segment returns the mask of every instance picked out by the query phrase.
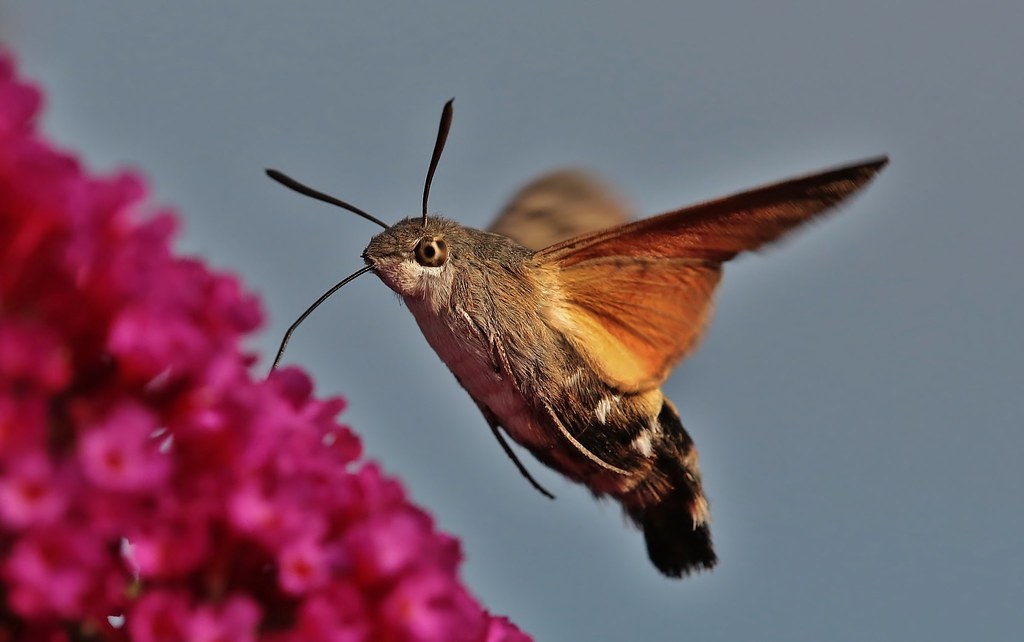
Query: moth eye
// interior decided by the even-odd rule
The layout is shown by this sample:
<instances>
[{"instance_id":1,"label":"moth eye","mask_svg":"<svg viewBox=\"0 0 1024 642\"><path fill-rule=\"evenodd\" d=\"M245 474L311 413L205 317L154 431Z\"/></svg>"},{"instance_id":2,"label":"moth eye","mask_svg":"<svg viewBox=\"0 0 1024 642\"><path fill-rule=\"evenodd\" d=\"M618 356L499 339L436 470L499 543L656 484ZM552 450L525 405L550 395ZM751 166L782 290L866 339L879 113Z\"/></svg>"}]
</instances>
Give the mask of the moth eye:
<instances>
[{"instance_id":1,"label":"moth eye","mask_svg":"<svg viewBox=\"0 0 1024 642\"><path fill-rule=\"evenodd\" d=\"M448 257L448 251L446 243L442 238L437 238L428 236L419 240L415 248L415 257L417 262L421 265L428 267L438 267L444 264Z\"/></svg>"}]
</instances>

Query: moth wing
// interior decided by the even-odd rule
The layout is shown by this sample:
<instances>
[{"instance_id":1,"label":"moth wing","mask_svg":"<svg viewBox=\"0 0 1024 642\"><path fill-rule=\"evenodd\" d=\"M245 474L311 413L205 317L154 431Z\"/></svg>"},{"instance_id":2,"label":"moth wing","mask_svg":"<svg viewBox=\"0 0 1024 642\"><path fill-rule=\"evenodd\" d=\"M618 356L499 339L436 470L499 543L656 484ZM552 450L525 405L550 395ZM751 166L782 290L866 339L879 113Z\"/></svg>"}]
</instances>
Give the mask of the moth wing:
<instances>
[{"instance_id":1,"label":"moth wing","mask_svg":"<svg viewBox=\"0 0 1024 642\"><path fill-rule=\"evenodd\" d=\"M535 256L540 260L565 267L588 259L619 255L655 258L677 258L702 259L723 262L741 252L756 249L831 208L865 185L889 161L885 156L869 161L772 184L645 219L612 229L594 232L563 241L539 251Z\"/></svg>"},{"instance_id":2,"label":"moth wing","mask_svg":"<svg viewBox=\"0 0 1024 642\"><path fill-rule=\"evenodd\" d=\"M566 169L545 174L524 187L510 199L488 231L508 236L528 248L537 250L580 235L624 224L629 220L629 208L601 180L590 174L579 170Z\"/></svg>"},{"instance_id":3,"label":"moth wing","mask_svg":"<svg viewBox=\"0 0 1024 642\"><path fill-rule=\"evenodd\" d=\"M607 384L624 392L639 392L659 387L674 364L697 345L701 334L710 319L712 294L721 276L721 265L683 259L650 259L618 256L592 259L574 265L560 272L557 278L561 294L552 310L549 321L555 329L564 334Z\"/></svg>"},{"instance_id":4,"label":"moth wing","mask_svg":"<svg viewBox=\"0 0 1024 642\"><path fill-rule=\"evenodd\" d=\"M832 208L867 183L888 161L882 158L742 192L615 228L570 239L535 253L539 266L550 271L556 292L547 320L557 330L563 332L608 384L627 392L642 391L661 385L673 365L695 347L710 317L713 292L720 279L722 263L745 251L756 249Z\"/></svg>"}]
</instances>

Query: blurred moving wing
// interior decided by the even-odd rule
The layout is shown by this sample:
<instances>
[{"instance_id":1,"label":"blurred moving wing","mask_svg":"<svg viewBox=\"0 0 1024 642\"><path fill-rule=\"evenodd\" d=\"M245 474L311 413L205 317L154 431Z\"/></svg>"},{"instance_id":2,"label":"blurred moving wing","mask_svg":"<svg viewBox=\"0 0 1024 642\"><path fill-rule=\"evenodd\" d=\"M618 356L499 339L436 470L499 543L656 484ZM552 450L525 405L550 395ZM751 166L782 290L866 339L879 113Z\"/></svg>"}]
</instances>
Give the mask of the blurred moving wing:
<instances>
[{"instance_id":1,"label":"blurred moving wing","mask_svg":"<svg viewBox=\"0 0 1024 642\"><path fill-rule=\"evenodd\" d=\"M524 187L510 199L488 231L508 236L531 250L537 250L585 234L624 224L629 220L629 208L601 181L591 174L578 170L559 170L544 175Z\"/></svg>"}]
</instances>

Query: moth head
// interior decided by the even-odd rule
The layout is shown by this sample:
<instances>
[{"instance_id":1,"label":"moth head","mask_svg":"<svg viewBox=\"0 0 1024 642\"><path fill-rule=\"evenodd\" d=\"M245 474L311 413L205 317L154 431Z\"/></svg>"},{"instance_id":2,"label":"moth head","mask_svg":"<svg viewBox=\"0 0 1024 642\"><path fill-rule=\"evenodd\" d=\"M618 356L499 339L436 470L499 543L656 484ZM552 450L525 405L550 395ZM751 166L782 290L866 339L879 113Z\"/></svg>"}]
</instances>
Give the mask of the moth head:
<instances>
[{"instance_id":1,"label":"moth head","mask_svg":"<svg viewBox=\"0 0 1024 642\"><path fill-rule=\"evenodd\" d=\"M421 299L438 299L436 303L447 302L451 288L452 281L460 260L459 243L461 236L458 224L441 218L431 217L424 222L421 218L403 220L372 238L362 256L367 265L393 290L403 297Z\"/></svg>"},{"instance_id":2,"label":"moth head","mask_svg":"<svg viewBox=\"0 0 1024 642\"><path fill-rule=\"evenodd\" d=\"M447 228L459 229L457 225L439 218L428 218L427 210L430 187L451 125L453 100L449 100L444 106L438 131L422 194L422 216L416 219L405 219L391 226L366 212L342 200L307 186L276 170L265 170L269 177L287 187L305 195L341 207L378 225L386 230L373 238L363 254L366 266L336 284L303 312L286 333L271 368L277 368L292 333L320 304L342 287L364 273L372 270L388 285L402 296L427 298L436 308L449 301L453 272L449 264L453 256L446 233Z\"/></svg>"}]
</instances>

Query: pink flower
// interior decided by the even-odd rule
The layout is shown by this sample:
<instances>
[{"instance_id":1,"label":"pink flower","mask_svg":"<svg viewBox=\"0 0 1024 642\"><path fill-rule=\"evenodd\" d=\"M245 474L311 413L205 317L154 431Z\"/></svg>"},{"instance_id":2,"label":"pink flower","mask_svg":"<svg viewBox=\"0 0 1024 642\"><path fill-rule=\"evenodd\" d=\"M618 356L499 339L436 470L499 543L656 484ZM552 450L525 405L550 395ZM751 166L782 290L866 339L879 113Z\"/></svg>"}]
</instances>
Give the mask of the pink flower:
<instances>
[{"instance_id":1,"label":"pink flower","mask_svg":"<svg viewBox=\"0 0 1024 642\"><path fill-rule=\"evenodd\" d=\"M177 498L166 498L153 502L152 510L136 510L138 519L124 528L124 536L132 550L131 569L133 574L145 580L169 580L186 578L191 574L199 571L211 554L209 525L210 519L202 510L192 510Z\"/></svg>"},{"instance_id":2,"label":"pink flower","mask_svg":"<svg viewBox=\"0 0 1024 642\"><path fill-rule=\"evenodd\" d=\"M33 452L16 461L10 463L0 481L0 519L18 529L33 526L44 526L57 520L65 510L67 497L60 491L63 481L59 479L52 462L40 452Z\"/></svg>"},{"instance_id":3,"label":"pink flower","mask_svg":"<svg viewBox=\"0 0 1024 642\"><path fill-rule=\"evenodd\" d=\"M175 593L159 590L153 590L140 597L133 610L130 618L126 616L126 624L132 640L136 642L177 642L187 639L189 619L189 607L187 597L181 593Z\"/></svg>"},{"instance_id":4,"label":"pink flower","mask_svg":"<svg viewBox=\"0 0 1024 642\"><path fill-rule=\"evenodd\" d=\"M14 62L0 51L0 104L5 106L0 112L0 138L17 132L31 125L31 121L34 115L39 109L41 102L41 94L33 87L15 82Z\"/></svg>"},{"instance_id":5,"label":"pink flower","mask_svg":"<svg viewBox=\"0 0 1024 642\"><path fill-rule=\"evenodd\" d=\"M344 553L339 549L326 548L318 537L310 536L289 542L280 553L277 560L281 586L286 593L300 595L320 588L328 582L333 571L339 569L344 559Z\"/></svg>"},{"instance_id":6,"label":"pink flower","mask_svg":"<svg viewBox=\"0 0 1024 642\"><path fill-rule=\"evenodd\" d=\"M116 408L98 424L86 428L79 444L80 463L85 474L98 488L129 491L141 491L159 488L166 480L171 470L171 460L163 445L168 443L172 436L158 430L156 418L143 408L133 404L127 404Z\"/></svg>"},{"instance_id":7,"label":"pink flower","mask_svg":"<svg viewBox=\"0 0 1024 642\"><path fill-rule=\"evenodd\" d=\"M31 619L61 618L68 619L84 619L94 612L95 606L109 600L112 587L110 582L113 560L107 557L103 542L80 526L73 531L60 531L53 529L28 531L24 537L18 539L3 566L3 577L8 590L7 599L13 611Z\"/></svg>"},{"instance_id":8,"label":"pink flower","mask_svg":"<svg viewBox=\"0 0 1024 642\"><path fill-rule=\"evenodd\" d=\"M297 642L309 640L320 640L326 642L373 642L376 628L371 620L373 610L362 592L354 583L336 582L325 590L305 600L299 609L297 622L290 636L283 638Z\"/></svg>"},{"instance_id":9,"label":"pink flower","mask_svg":"<svg viewBox=\"0 0 1024 642\"><path fill-rule=\"evenodd\" d=\"M454 541L438 538L434 532L430 518L423 512L408 506L377 514L364 520L349 530L347 540L348 548L354 553L357 577L369 584L387 583L420 565L425 554L429 563L446 570L453 570L460 558L458 547Z\"/></svg>"},{"instance_id":10,"label":"pink flower","mask_svg":"<svg viewBox=\"0 0 1024 642\"><path fill-rule=\"evenodd\" d=\"M240 351L243 340L261 321L260 305L233 276L214 273L198 261L177 257L169 246L177 224L172 214L147 212L144 181L137 175L90 177L73 156L54 150L34 129L41 93L16 79L11 58L0 53L0 552L0 639L171 642L400 641L522 642L529 639L504 619L490 616L457 578L461 554L457 540L437 531L429 514L410 503L400 484L363 457L359 437L335 419L344 408L342 399L318 399L308 376L290 367L265 378L250 372L255 358Z\"/></svg>"},{"instance_id":11,"label":"pink flower","mask_svg":"<svg viewBox=\"0 0 1024 642\"><path fill-rule=\"evenodd\" d=\"M0 318L0 391L4 393L0 397L0 461L18 461L23 453L40 447L44 432L41 428L46 421L50 397L68 384L71 374L68 351L61 345L60 337L45 328L19 320ZM4 299L0 297L0 307Z\"/></svg>"},{"instance_id":12,"label":"pink flower","mask_svg":"<svg viewBox=\"0 0 1024 642\"><path fill-rule=\"evenodd\" d=\"M260 608L248 597L232 596L221 606L204 605L196 609L190 619L186 639L192 642L252 642L256 640L261 616Z\"/></svg>"},{"instance_id":13,"label":"pink flower","mask_svg":"<svg viewBox=\"0 0 1024 642\"><path fill-rule=\"evenodd\" d=\"M502 617L492 617L489 621L485 642L530 642L531 638L522 632L506 618Z\"/></svg>"},{"instance_id":14,"label":"pink flower","mask_svg":"<svg viewBox=\"0 0 1024 642\"><path fill-rule=\"evenodd\" d=\"M486 633L486 619L484 614L452 575L443 571L433 569L404 575L388 596L383 607L385 634L382 640L413 640L417 642L474 642L481 639Z\"/></svg>"}]
</instances>

